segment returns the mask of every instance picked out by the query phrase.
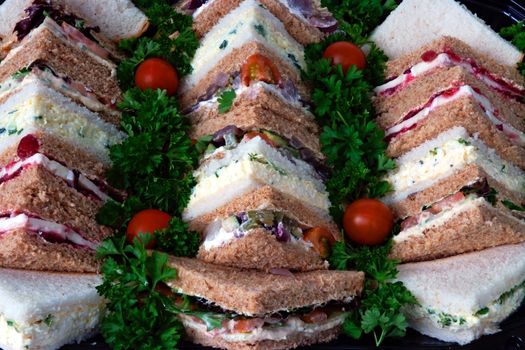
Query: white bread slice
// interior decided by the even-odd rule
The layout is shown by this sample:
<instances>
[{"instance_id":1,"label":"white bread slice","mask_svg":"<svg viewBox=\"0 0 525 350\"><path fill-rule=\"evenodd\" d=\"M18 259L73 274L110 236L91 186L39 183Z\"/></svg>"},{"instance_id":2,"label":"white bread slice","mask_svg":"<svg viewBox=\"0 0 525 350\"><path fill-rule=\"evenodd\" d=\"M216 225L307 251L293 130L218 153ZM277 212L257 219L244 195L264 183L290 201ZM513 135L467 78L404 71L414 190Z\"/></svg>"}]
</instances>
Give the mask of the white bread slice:
<instances>
[{"instance_id":1,"label":"white bread slice","mask_svg":"<svg viewBox=\"0 0 525 350\"><path fill-rule=\"evenodd\" d=\"M426 335L437 338L441 340L466 344L483 335L496 332L500 322L516 310L524 296L523 285L525 278L525 243L517 245L508 245L434 261L407 264L398 266L399 272L397 279L403 282L419 302L421 306L412 306L405 309L411 327ZM446 326L437 322L429 315L428 310L451 315L464 317L463 325ZM503 294L521 285L518 289L500 305L497 301ZM495 306L484 316L474 317L475 313L490 305Z\"/></svg>"},{"instance_id":2,"label":"white bread slice","mask_svg":"<svg viewBox=\"0 0 525 350\"><path fill-rule=\"evenodd\" d=\"M87 339L96 334L103 314L104 302L97 292L95 287L101 284L101 278L94 274L66 274L33 272L17 270L0 269L0 347L4 350L23 350L27 349L54 350L59 348L66 344L77 342Z\"/></svg>"},{"instance_id":3,"label":"white bread slice","mask_svg":"<svg viewBox=\"0 0 525 350\"><path fill-rule=\"evenodd\" d=\"M149 21L145 14L139 9L129 0L113 0L109 1L105 0L54 0L60 4L67 6L68 10L81 18L86 20L93 26L99 27L102 33L110 39L114 41L118 41L125 38L138 37L149 27ZM16 24L25 17L25 9L33 3L33 0L6 0L0 7L0 34L0 38L11 35Z\"/></svg>"},{"instance_id":4,"label":"white bread slice","mask_svg":"<svg viewBox=\"0 0 525 350\"><path fill-rule=\"evenodd\" d=\"M511 44L503 39L479 18L473 14L463 5L453 0L404 0L373 33L371 38L386 54L392 60L410 52L418 49L422 46L431 42L441 36L450 36L458 38L475 49L499 63L511 66L515 65L522 60L523 54Z\"/></svg>"},{"instance_id":5,"label":"white bread slice","mask_svg":"<svg viewBox=\"0 0 525 350\"><path fill-rule=\"evenodd\" d=\"M189 221L213 211L232 200L261 187L269 185L279 191L300 201L323 216L327 215L330 204L326 190L321 178L317 177L313 168L308 164L298 159L290 160L259 137L255 137L250 141L241 143L236 149L224 151L215 158L205 163L196 171L194 175L198 182L192 193L187 207L183 214L183 218Z\"/></svg>"}]
</instances>

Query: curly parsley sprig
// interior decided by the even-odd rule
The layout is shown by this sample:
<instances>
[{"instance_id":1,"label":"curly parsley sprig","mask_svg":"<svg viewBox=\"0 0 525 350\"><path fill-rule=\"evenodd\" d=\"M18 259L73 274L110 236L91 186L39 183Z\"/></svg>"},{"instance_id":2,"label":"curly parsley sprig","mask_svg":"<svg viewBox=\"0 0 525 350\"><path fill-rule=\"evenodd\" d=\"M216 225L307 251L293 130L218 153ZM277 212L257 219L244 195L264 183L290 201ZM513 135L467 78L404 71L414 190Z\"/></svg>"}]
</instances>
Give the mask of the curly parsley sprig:
<instances>
[{"instance_id":1,"label":"curly parsley sprig","mask_svg":"<svg viewBox=\"0 0 525 350\"><path fill-rule=\"evenodd\" d=\"M525 22L521 21L511 26L507 27L501 29L500 34L502 37L511 41L513 45L517 47L520 51L525 52ZM520 73L525 76L525 62L521 62L518 66Z\"/></svg>"},{"instance_id":2,"label":"curly parsley sprig","mask_svg":"<svg viewBox=\"0 0 525 350\"><path fill-rule=\"evenodd\" d=\"M124 92L122 101L118 107L123 113L121 126L128 136L123 142L110 148L110 156L114 167L107 173L107 179L112 186L125 190L129 195L123 203L108 201L99 212L97 218L100 223L115 229L116 233L112 239L106 240L98 250L98 258L105 260L102 267L103 283L97 291L108 300L108 311L102 323L102 332L108 344L116 350L133 349L175 349L184 330L172 310L176 309L172 299L165 296L157 289L158 285L176 277L176 271L167 266L168 257L166 253L156 252L149 254L145 248L148 238L142 235L131 245L126 244L125 233L128 222L139 210L155 208L173 215L168 228L154 233L157 249L178 256L196 256L200 238L195 232L190 232L187 225L180 218L182 210L186 207L194 181L192 172L198 161L198 153L187 134L189 126L187 120L181 114L176 99L167 96L164 91L142 91L134 86L134 73L139 64L149 57L159 57L168 60L177 70L181 77L191 70L190 62L198 45L197 37L193 31L191 18L177 13L166 0L135 0L136 4L143 9L150 19L151 27L146 37L121 41L120 46L130 57L119 64L117 71L120 84Z\"/></svg>"}]
</instances>

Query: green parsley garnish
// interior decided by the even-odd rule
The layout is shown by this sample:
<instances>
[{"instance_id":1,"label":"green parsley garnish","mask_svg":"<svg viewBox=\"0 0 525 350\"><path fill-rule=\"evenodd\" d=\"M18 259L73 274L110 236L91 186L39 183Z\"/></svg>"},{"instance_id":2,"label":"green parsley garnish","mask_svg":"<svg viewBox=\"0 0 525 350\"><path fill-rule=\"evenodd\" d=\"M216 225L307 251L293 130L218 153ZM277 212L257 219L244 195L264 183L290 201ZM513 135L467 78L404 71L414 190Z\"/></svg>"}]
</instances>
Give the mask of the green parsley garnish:
<instances>
[{"instance_id":1,"label":"green parsley garnish","mask_svg":"<svg viewBox=\"0 0 525 350\"><path fill-rule=\"evenodd\" d=\"M231 89L227 90L224 90L221 94L218 99L219 107L219 113L222 114L227 113L232 107L234 101L237 96L235 90Z\"/></svg>"},{"instance_id":2,"label":"green parsley garnish","mask_svg":"<svg viewBox=\"0 0 525 350\"><path fill-rule=\"evenodd\" d=\"M523 21L521 21L513 25L502 29L501 28L500 34L502 37L508 40L521 51L525 51L525 25ZM523 75L525 75L525 63L521 62L518 66L519 71Z\"/></svg>"}]
</instances>

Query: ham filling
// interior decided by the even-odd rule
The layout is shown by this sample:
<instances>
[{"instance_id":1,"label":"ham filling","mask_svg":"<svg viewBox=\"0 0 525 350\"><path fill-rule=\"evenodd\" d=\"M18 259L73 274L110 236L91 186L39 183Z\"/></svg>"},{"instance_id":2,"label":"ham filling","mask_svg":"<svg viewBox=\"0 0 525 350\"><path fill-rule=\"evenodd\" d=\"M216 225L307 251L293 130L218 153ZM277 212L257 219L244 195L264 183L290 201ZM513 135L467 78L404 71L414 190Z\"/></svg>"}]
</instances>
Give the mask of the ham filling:
<instances>
[{"instance_id":1,"label":"ham filling","mask_svg":"<svg viewBox=\"0 0 525 350\"><path fill-rule=\"evenodd\" d=\"M488 120L494 124L496 128L504 133L511 142L522 147L525 146L525 134L507 123L502 118L498 110L495 108L487 97L483 95L479 89L460 83L450 88L435 94L423 105L410 111L395 125L386 131L386 141L389 142L395 138L416 128L418 124L427 118L432 111L442 106L452 102L462 97L469 96L473 97L485 113Z\"/></svg>"},{"instance_id":2,"label":"ham filling","mask_svg":"<svg viewBox=\"0 0 525 350\"><path fill-rule=\"evenodd\" d=\"M376 88L375 93L380 96L390 96L402 90L418 77L425 75L438 68L445 68L457 66L461 66L483 83L507 97L522 102L525 96L525 87L519 85L499 77L480 66L472 58L462 58L449 49L446 49L439 54L434 51L427 51L421 57L422 61L410 68L402 74L392 79L386 83Z\"/></svg>"},{"instance_id":3,"label":"ham filling","mask_svg":"<svg viewBox=\"0 0 525 350\"><path fill-rule=\"evenodd\" d=\"M41 237L45 240L51 243L65 243L92 250L97 250L98 244L89 241L82 237L82 235L74 230L64 225L23 214L11 213L0 218L0 237L8 232L16 230L26 230Z\"/></svg>"}]
</instances>

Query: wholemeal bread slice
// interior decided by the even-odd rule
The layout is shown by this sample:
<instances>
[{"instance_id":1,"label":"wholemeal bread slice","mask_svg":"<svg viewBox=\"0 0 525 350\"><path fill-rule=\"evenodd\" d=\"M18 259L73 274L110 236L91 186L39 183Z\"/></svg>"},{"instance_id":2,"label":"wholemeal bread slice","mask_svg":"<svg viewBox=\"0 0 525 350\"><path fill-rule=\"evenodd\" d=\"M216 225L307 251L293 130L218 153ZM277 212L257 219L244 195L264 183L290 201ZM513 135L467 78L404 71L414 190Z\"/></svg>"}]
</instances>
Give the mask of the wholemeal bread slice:
<instances>
[{"instance_id":1,"label":"wholemeal bread slice","mask_svg":"<svg viewBox=\"0 0 525 350\"><path fill-rule=\"evenodd\" d=\"M274 0L257 0L263 5L284 24L288 32L301 44L306 45L319 42L324 38L325 34L318 28L313 25L297 10L292 12L287 3ZM211 2L205 8L194 13L194 29L200 37L204 36L219 20L241 4L245 0L216 0ZM319 1L312 1L310 10L319 14L328 15L327 9L322 9ZM182 9L188 6L188 1L181 1L177 6Z\"/></svg>"},{"instance_id":2,"label":"wholemeal bread slice","mask_svg":"<svg viewBox=\"0 0 525 350\"><path fill-rule=\"evenodd\" d=\"M255 190L233 200L218 208L212 212L190 221L189 224L190 229L198 232L202 232L217 218L223 218L245 211L261 209L283 209L287 211L289 217L297 221L302 225L306 227L313 227L320 226L328 228L337 240L341 238L340 231L329 216L320 216L317 212L313 211L302 203L290 196L278 191L271 186L263 186Z\"/></svg>"},{"instance_id":3,"label":"wholemeal bread slice","mask_svg":"<svg viewBox=\"0 0 525 350\"><path fill-rule=\"evenodd\" d=\"M58 136L42 131L32 133L22 133L11 139L10 142L3 141L0 146L0 167L4 167L10 163L21 160L21 157L27 157L37 152L45 155L49 158L57 161L88 176L103 177L109 167L109 163L105 163L100 159Z\"/></svg>"},{"instance_id":4,"label":"wholemeal bread slice","mask_svg":"<svg viewBox=\"0 0 525 350\"><path fill-rule=\"evenodd\" d=\"M0 206L2 214L24 213L31 214L43 219L61 224L82 233L82 237L92 242L100 242L111 234L111 230L98 224L95 218L99 208L103 205L102 201L86 196L68 185L66 181L52 174L41 166L31 166L23 170L19 175L0 184Z\"/></svg>"},{"instance_id":5,"label":"wholemeal bread slice","mask_svg":"<svg viewBox=\"0 0 525 350\"><path fill-rule=\"evenodd\" d=\"M503 65L514 66L522 60L523 54L510 43L502 38L479 18L473 14L463 5L453 0L405 0L390 14L384 22L375 29L371 36L371 40L375 42L386 54L391 59L396 59L407 53L411 52L440 37L446 35L460 39L475 49Z\"/></svg>"},{"instance_id":6,"label":"wholemeal bread slice","mask_svg":"<svg viewBox=\"0 0 525 350\"><path fill-rule=\"evenodd\" d=\"M525 244L508 245L444 259L425 262L399 265L397 279L402 282L415 297L420 305L410 305L403 310L411 327L424 334L448 342L454 342L464 345L486 334L491 334L499 331L499 324L519 307L525 295L524 277L525 273ZM483 344L482 340L477 344Z\"/></svg>"},{"instance_id":7,"label":"wholemeal bread slice","mask_svg":"<svg viewBox=\"0 0 525 350\"><path fill-rule=\"evenodd\" d=\"M93 273L99 271L100 261L96 259L94 251L86 248L76 248L68 244L62 244L49 242L33 232L22 230L15 230L0 235L0 267L40 271L72 272Z\"/></svg>"},{"instance_id":8,"label":"wholemeal bread slice","mask_svg":"<svg viewBox=\"0 0 525 350\"><path fill-rule=\"evenodd\" d=\"M445 53L457 55L462 61L480 69L477 73L486 73L481 70L485 68L488 72L504 79L508 82L522 86L525 85L525 79L514 66L502 64L459 39L452 36L442 36L423 46L396 59L388 61L385 73L386 77L391 78L396 77L402 74L408 69L424 61L430 57L431 58L436 54ZM446 66L456 66L451 63ZM439 69L443 67L435 67ZM428 72L432 73L432 69Z\"/></svg>"},{"instance_id":9,"label":"wholemeal bread slice","mask_svg":"<svg viewBox=\"0 0 525 350\"><path fill-rule=\"evenodd\" d=\"M75 81L81 82L95 92L98 96L104 96L110 101L118 102L121 98L121 93L116 76L116 66L112 63L108 61L95 58L91 55L86 54L77 47L69 44L65 41L57 37L46 25L42 24L40 27L34 30L28 35L23 40L17 48L12 50L0 64L0 81L4 81L8 78L15 72L25 67L38 60L45 62L52 70Z\"/></svg>"},{"instance_id":10,"label":"wholemeal bread slice","mask_svg":"<svg viewBox=\"0 0 525 350\"><path fill-rule=\"evenodd\" d=\"M438 70L431 74L421 77L398 93L392 96L381 96L373 98L378 116L377 120L380 126L385 129L390 128L401 121L405 116L415 108L424 105L433 97L440 92L461 84L470 86L477 93L487 98L492 106L498 113L497 117L503 121L507 122L516 129L521 131L525 130L525 121L522 116L525 115L525 104L505 97L488 87L462 67L458 66L445 70Z\"/></svg>"},{"instance_id":11,"label":"wholemeal bread slice","mask_svg":"<svg viewBox=\"0 0 525 350\"><path fill-rule=\"evenodd\" d=\"M266 315L296 308L323 304L329 301L348 301L360 295L364 281L364 276L363 272L347 271L314 271L295 274L291 276L273 275L264 273L225 267L206 263L195 259L171 257L168 264L177 270L177 278L167 283L170 287L178 292L188 295L203 298L207 301L226 310L231 310L246 316Z\"/></svg>"},{"instance_id":12,"label":"wholemeal bread slice","mask_svg":"<svg viewBox=\"0 0 525 350\"><path fill-rule=\"evenodd\" d=\"M394 244L390 256L403 262L422 261L457 255L463 253L482 250L492 247L509 244L525 242L525 222L513 216L506 210L494 207L483 198L478 198L466 202L449 210L442 212L440 217L431 222L427 222L423 227L416 226L402 232L394 237Z\"/></svg>"},{"instance_id":13,"label":"wholemeal bread slice","mask_svg":"<svg viewBox=\"0 0 525 350\"><path fill-rule=\"evenodd\" d=\"M299 71L274 53L262 43L256 41L252 41L238 48L233 49L230 54L215 63L214 67L206 74L204 78L196 82L195 85L183 85L180 90L180 102L183 109L189 108L201 100L203 96L206 96L209 89L216 85L216 81L222 81L224 77L230 77L240 72L242 67L248 58L255 54L260 54L267 57L275 64L279 71L283 80L290 79L298 90L300 95L305 101L309 101L309 89L306 84L302 81Z\"/></svg>"},{"instance_id":14,"label":"wholemeal bread slice","mask_svg":"<svg viewBox=\"0 0 525 350\"><path fill-rule=\"evenodd\" d=\"M214 236L220 228L221 221L233 215L255 210L269 210L284 213L286 217L297 222L304 231L309 228L320 227L326 228L336 240L341 240L341 235L339 229L329 217L323 217L292 197L283 194L269 186L265 186L230 202L211 213L198 218L190 222L190 228L205 233L204 242L199 249L198 258L207 262L235 267L268 271L275 269L286 269L298 271L307 271L328 268L328 263L314 250L311 245L301 239L295 239L289 242L280 242L270 229L257 228L246 231L241 237L229 239L218 245L214 242Z\"/></svg>"},{"instance_id":15,"label":"wholemeal bread slice","mask_svg":"<svg viewBox=\"0 0 525 350\"><path fill-rule=\"evenodd\" d=\"M96 287L102 283L101 276L93 274L53 273L4 269L0 269L0 317L2 324L2 337L0 337L0 347L5 350L42 349L60 349L64 344L77 343L89 339L97 333L104 314L105 301L97 292Z\"/></svg>"},{"instance_id":16,"label":"wholemeal bread slice","mask_svg":"<svg viewBox=\"0 0 525 350\"><path fill-rule=\"evenodd\" d=\"M324 155L320 152L319 137L319 128L314 119L312 114L303 108L292 104L284 100L271 91L263 88L254 87L243 93L236 98L230 110L225 113L219 113L217 105L203 106L188 115L192 126L190 133L192 138L197 139L206 135L211 135L229 125L234 125L244 130L263 129L273 131L290 139L296 139L306 147L313 151L318 159L324 159Z\"/></svg>"},{"instance_id":17,"label":"wholemeal bread slice","mask_svg":"<svg viewBox=\"0 0 525 350\"><path fill-rule=\"evenodd\" d=\"M320 330L312 332L294 332L291 336L287 336L285 340L266 340L255 342L244 342L240 341L236 342L228 341L220 337L214 337L201 329L192 327L183 321L185 328L187 338L194 343L215 348L234 350L264 350L293 349L299 347L307 346L315 344L326 343L337 338L341 332L341 327L337 326L326 330Z\"/></svg>"},{"instance_id":18,"label":"wholemeal bread slice","mask_svg":"<svg viewBox=\"0 0 525 350\"><path fill-rule=\"evenodd\" d=\"M386 154L392 157L398 157L443 132L454 127L462 126L472 135L477 135L489 147L495 149L502 158L511 162L522 168L525 168L525 149L497 128L508 128L509 123L497 121L500 125L496 126L492 121L488 119L486 111L477 100L470 96L464 94L449 101L444 105L432 107L431 111L409 129L390 139ZM389 125L389 121L398 120L404 116L392 113L379 118L378 122L384 126ZM469 91L469 86L464 85L460 88ZM405 107L406 113L411 113L409 107ZM409 87L397 95L403 95ZM388 134L391 129L387 129L387 139L389 138ZM513 122L519 123L518 119ZM517 134L522 132L516 130Z\"/></svg>"}]
</instances>

